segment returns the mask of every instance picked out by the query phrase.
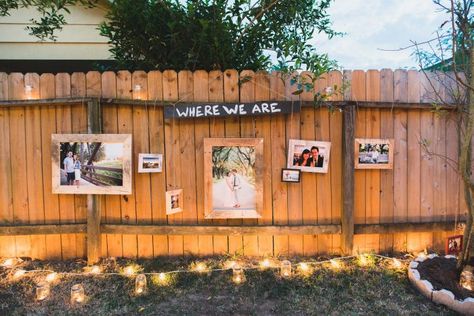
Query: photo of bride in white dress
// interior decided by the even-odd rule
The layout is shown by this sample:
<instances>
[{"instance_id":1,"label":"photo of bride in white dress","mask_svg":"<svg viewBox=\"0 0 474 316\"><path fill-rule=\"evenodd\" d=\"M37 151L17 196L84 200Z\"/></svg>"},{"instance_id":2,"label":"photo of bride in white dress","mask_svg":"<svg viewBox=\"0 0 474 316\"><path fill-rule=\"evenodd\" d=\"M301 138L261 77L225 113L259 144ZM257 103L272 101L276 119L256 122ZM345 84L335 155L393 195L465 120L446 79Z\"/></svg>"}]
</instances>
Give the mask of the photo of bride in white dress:
<instances>
[{"instance_id":1,"label":"photo of bride in white dress","mask_svg":"<svg viewBox=\"0 0 474 316\"><path fill-rule=\"evenodd\" d=\"M217 210L255 210L256 206L255 183L255 147L220 147L213 147L213 209Z\"/></svg>"}]
</instances>

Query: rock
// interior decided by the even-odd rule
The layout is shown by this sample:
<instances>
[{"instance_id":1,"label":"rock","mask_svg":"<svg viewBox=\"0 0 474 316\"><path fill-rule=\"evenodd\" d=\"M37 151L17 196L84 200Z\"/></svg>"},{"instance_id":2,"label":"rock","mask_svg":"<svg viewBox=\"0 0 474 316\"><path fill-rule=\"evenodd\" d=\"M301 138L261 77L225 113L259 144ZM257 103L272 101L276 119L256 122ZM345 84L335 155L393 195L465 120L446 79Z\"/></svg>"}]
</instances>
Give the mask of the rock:
<instances>
[{"instance_id":1,"label":"rock","mask_svg":"<svg viewBox=\"0 0 474 316\"><path fill-rule=\"evenodd\" d=\"M429 281L425 280L417 280L419 281L415 281L415 284L423 295L425 295L427 298L432 299L433 286L432 285Z\"/></svg>"},{"instance_id":2,"label":"rock","mask_svg":"<svg viewBox=\"0 0 474 316\"><path fill-rule=\"evenodd\" d=\"M418 267L419 263L420 262L412 261L411 263L410 261L409 268L414 269L416 269Z\"/></svg>"},{"instance_id":3,"label":"rock","mask_svg":"<svg viewBox=\"0 0 474 316\"><path fill-rule=\"evenodd\" d=\"M457 257L453 255L445 255L445 258L448 259L457 259Z\"/></svg>"},{"instance_id":4,"label":"rock","mask_svg":"<svg viewBox=\"0 0 474 316\"><path fill-rule=\"evenodd\" d=\"M432 294L432 299L435 303L440 304L447 305L445 306L451 307L451 305L453 305L455 298L454 294L450 291L445 289L443 289L439 291L433 291Z\"/></svg>"},{"instance_id":5,"label":"rock","mask_svg":"<svg viewBox=\"0 0 474 316\"><path fill-rule=\"evenodd\" d=\"M466 298L463 302L456 301L456 305L455 303L454 308L456 311L465 315L470 315L470 316L474 315L474 298Z\"/></svg>"},{"instance_id":6,"label":"rock","mask_svg":"<svg viewBox=\"0 0 474 316\"><path fill-rule=\"evenodd\" d=\"M408 271L408 275L409 279L413 282L420 280L420 276L419 272L415 269L413 269L409 268Z\"/></svg>"},{"instance_id":7,"label":"rock","mask_svg":"<svg viewBox=\"0 0 474 316\"><path fill-rule=\"evenodd\" d=\"M430 254L426 257L429 259L432 259L436 257L438 257L438 255L436 254Z\"/></svg>"}]
</instances>

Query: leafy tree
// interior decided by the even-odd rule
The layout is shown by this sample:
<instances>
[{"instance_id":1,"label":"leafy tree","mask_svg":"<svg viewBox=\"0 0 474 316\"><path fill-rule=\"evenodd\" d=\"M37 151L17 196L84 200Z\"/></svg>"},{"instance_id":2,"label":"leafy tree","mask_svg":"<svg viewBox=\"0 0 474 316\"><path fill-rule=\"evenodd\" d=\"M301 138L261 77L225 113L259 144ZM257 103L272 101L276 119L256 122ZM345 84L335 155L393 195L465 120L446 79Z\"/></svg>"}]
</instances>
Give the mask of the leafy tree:
<instances>
[{"instance_id":1,"label":"leafy tree","mask_svg":"<svg viewBox=\"0 0 474 316\"><path fill-rule=\"evenodd\" d=\"M100 27L101 34L109 38L112 56L119 62L119 66L128 69L190 69L247 69L256 70L267 69L273 66L268 51L273 51L278 60L277 68L281 70L306 69L313 72L322 73L336 66L325 54L317 54L314 47L308 41L319 33L325 34L330 38L340 34L331 29L331 22L327 12L332 0L164 0L117 0L111 2L106 21ZM60 29L66 24L64 14L69 13L68 7L74 5L90 7L95 6L98 0L0 0L0 15L7 15L11 10L23 7L36 7L42 16L29 30L30 34L35 35L42 40L55 38L55 31Z\"/></svg>"},{"instance_id":2,"label":"leafy tree","mask_svg":"<svg viewBox=\"0 0 474 316\"><path fill-rule=\"evenodd\" d=\"M439 109L442 104L456 107L454 113L457 124L459 148L457 169L464 183L464 196L468 211L464 233L464 246L458 262L458 268L463 268L474 256L474 179L471 169L473 162L472 144L474 131L474 18L472 11L474 4L472 0L434 0L433 2L442 10L448 14L449 19L443 23L438 31L438 35L434 40L425 42L430 46L431 50L421 49L419 43L415 43L416 53L420 60L422 69L438 70L444 75L434 78L428 77L434 89L435 84L434 80L439 80L441 84L445 86L447 92L446 97L438 95L439 101L434 104L435 109ZM425 143L426 150L430 153L429 144Z\"/></svg>"}]
</instances>

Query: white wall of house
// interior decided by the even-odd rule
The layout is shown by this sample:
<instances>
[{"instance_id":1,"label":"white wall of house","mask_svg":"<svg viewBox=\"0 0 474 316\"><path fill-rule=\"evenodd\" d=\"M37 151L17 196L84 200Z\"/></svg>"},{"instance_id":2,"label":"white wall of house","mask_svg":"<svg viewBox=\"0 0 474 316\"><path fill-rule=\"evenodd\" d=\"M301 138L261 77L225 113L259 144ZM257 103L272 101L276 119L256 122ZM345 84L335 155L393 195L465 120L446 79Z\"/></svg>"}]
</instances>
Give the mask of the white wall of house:
<instances>
[{"instance_id":1,"label":"white wall of house","mask_svg":"<svg viewBox=\"0 0 474 316\"><path fill-rule=\"evenodd\" d=\"M54 42L49 40L42 42L35 37L28 34L26 27L32 25L30 21L33 18L40 18L38 12L33 8L15 10L10 12L11 16L0 17L0 60L103 60L110 59L109 46L107 43L107 38L100 36L98 28L99 24L104 21L107 10L105 5L99 3L99 6L89 9L78 6L70 8L71 14L65 14L65 18L68 24L64 26L62 31L56 32L57 40Z\"/></svg>"}]
</instances>

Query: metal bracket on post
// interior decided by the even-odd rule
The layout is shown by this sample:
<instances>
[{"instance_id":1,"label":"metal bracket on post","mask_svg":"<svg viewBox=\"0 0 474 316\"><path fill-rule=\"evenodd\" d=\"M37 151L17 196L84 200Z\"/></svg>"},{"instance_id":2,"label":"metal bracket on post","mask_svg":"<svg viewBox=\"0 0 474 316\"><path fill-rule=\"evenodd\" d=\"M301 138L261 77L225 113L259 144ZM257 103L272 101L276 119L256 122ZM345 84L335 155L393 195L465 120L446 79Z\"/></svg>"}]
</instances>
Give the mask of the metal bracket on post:
<instances>
[{"instance_id":1,"label":"metal bracket on post","mask_svg":"<svg viewBox=\"0 0 474 316\"><path fill-rule=\"evenodd\" d=\"M348 105L343 107L343 164L342 168L343 186L343 206L341 222L342 229L341 242L343 252L347 255L352 255L353 251L354 223L354 146L355 124L355 105Z\"/></svg>"},{"instance_id":2,"label":"metal bracket on post","mask_svg":"<svg viewBox=\"0 0 474 316\"><path fill-rule=\"evenodd\" d=\"M89 195L87 197L87 258L88 264L93 264L98 262L100 258L101 248L101 240L100 224L101 213L100 215L102 195ZM102 133L101 110L99 99L95 99L87 102L87 115L88 133L95 134Z\"/></svg>"}]
</instances>

